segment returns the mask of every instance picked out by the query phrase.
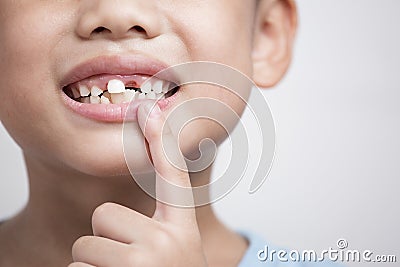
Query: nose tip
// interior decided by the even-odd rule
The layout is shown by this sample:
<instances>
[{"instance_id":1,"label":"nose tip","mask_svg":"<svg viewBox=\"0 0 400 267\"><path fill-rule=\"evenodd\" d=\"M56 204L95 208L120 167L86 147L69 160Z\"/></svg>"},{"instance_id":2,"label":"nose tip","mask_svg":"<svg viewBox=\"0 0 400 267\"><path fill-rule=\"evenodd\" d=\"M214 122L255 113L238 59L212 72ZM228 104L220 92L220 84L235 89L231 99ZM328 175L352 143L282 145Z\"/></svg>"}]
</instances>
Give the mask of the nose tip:
<instances>
[{"instance_id":1,"label":"nose tip","mask_svg":"<svg viewBox=\"0 0 400 267\"><path fill-rule=\"evenodd\" d=\"M144 4L140 1L118 1L100 0L96 1L92 0L88 1L90 4L83 5L77 28L77 34L81 37L87 39L105 38L114 39L119 39L129 37L153 38L160 34L160 30L161 26L156 11L151 7Z\"/></svg>"}]
</instances>

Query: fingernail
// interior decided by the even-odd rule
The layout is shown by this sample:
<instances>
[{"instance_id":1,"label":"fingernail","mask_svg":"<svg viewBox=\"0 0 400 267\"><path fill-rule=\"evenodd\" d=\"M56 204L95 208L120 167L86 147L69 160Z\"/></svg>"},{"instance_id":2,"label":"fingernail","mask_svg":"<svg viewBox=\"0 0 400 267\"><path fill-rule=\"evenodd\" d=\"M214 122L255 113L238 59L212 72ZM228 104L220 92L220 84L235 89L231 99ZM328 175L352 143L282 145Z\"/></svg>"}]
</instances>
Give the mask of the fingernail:
<instances>
[{"instance_id":1,"label":"fingernail","mask_svg":"<svg viewBox=\"0 0 400 267\"><path fill-rule=\"evenodd\" d=\"M156 118L160 117L161 113L161 110L157 103L154 103L150 102L145 104L145 109L147 113L148 113L150 118Z\"/></svg>"}]
</instances>

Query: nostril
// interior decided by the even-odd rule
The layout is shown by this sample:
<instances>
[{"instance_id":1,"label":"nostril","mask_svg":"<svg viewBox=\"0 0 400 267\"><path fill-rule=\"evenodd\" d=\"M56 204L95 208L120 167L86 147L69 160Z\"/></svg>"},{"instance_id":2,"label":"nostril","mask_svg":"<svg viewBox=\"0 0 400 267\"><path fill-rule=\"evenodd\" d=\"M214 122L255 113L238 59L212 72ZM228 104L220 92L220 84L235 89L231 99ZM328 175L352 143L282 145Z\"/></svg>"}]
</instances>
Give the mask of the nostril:
<instances>
[{"instance_id":1,"label":"nostril","mask_svg":"<svg viewBox=\"0 0 400 267\"><path fill-rule=\"evenodd\" d=\"M123 32L123 27L118 27L112 28L101 26L96 27L98 28L93 28L92 32L91 33L90 38L103 38L100 36L109 36L115 38L126 37L125 34L129 34L138 35L142 36L147 34L146 29L138 25L137 25L130 28L129 28L128 32Z\"/></svg>"},{"instance_id":2,"label":"nostril","mask_svg":"<svg viewBox=\"0 0 400 267\"><path fill-rule=\"evenodd\" d=\"M111 32L110 30L106 28L101 26L102 27L98 27L92 31L94 32L92 33L104 33L106 32L110 33Z\"/></svg>"},{"instance_id":3,"label":"nostril","mask_svg":"<svg viewBox=\"0 0 400 267\"><path fill-rule=\"evenodd\" d=\"M147 31L142 27L137 25L133 27L130 29L136 31L140 33L144 33Z\"/></svg>"}]
</instances>

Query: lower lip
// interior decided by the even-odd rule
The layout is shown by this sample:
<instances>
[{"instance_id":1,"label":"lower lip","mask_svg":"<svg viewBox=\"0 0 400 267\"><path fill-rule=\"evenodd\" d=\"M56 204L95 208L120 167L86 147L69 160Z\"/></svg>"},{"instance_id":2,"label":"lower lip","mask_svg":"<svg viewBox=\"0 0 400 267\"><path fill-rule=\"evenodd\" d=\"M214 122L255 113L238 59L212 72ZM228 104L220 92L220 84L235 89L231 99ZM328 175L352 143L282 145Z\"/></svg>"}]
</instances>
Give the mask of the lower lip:
<instances>
[{"instance_id":1,"label":"lower lip","mask_svg":"<svg viewBox=\"0 0 400 267\"><path fill-rule=\"evenodd\" d=\"M125 122L137 122L137 112L140 105L145 102L150 100L135 100L130 103L116 104L91 104L81 103L74 100L69 97L63 92L62 93L63 99L65 104L76 113L84 117L94 120L102 122L120 123ZM162 111L163 110L167 109L175 100L180 92L178 91L173 95L165 99L157 101L157 103Z\"/></svg>"}]
</instances>

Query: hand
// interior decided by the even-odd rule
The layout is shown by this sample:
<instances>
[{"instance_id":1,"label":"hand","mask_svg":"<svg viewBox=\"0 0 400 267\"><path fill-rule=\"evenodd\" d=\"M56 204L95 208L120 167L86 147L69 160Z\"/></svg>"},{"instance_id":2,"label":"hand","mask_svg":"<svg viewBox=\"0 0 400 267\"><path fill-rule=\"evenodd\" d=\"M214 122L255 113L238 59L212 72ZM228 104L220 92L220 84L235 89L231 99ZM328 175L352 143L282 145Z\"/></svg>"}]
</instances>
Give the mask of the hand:
<instances>
[{"instance_id":1,"label":"hand","mask_svg":"<svg viewBox=\"0 0 400 267\"><path fill-rule=\"evenodd\" d=\"M74 243L72 251L74 263L70 264L69 267L87 267L91 266L112 267L203 267L207 266L203 250L194 208L178 208L157 201L155 214L152 219L135 211L119 205L110 203L103 204L96 209L93 215L92 222L94 236L85 236L80 238ZM165 157L162 146L162 139L175 140L168 130L162 138L162 126L165 120L157 104L150 113L153 102L146 102L139 108L138 115L139 124L148 142L153 163L157 173L157 180L163 177L170 182L180 186L187 187L191 186L188 173L177 169L171 165ZM156 192L163 192L160 184L156 182Z\"/></svg>"}]
</instances>

